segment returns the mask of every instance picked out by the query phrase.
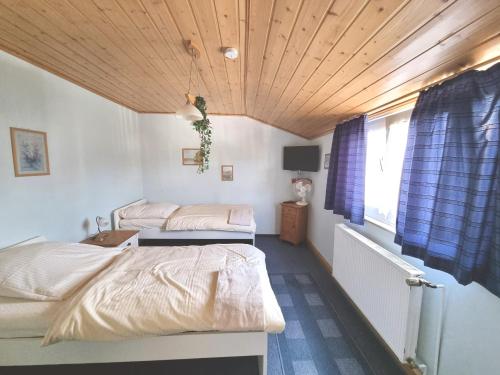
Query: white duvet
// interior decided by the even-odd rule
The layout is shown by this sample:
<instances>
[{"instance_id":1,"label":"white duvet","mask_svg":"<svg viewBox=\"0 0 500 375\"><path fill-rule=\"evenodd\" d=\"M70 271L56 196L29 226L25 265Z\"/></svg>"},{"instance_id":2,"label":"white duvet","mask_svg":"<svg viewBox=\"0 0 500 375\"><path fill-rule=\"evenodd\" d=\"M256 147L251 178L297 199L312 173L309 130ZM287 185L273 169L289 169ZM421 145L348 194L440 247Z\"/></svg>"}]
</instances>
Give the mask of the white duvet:
<instances>
[{"instance_id":1,"label":"white duvet","mask_svg":"<svg viewBox=\"0 0 500 375\"><path fill-rule=\"evenodd\" d=\"M251 206L241 205L227 205L218 204L214 205L192 205L182 206L172 213L166 221L164 229L168 231L209 230L238 231L238 232L255 233L256 229L255 221L252 216L251 225L236 225L228 223L231 209L240 209L245 208L251 210Z\"/></svg>"},{"instance_id":2,"label":"white duvet","mask_svg":"<svg viewBox=\"0 0 500 375\"><path fill-rule=\"evenodd\" d=\"M259 331L278 332L284 329L284 319L269 282L265 264L265 255L253 246L241 244L171 247L148 247L128 248L114 262L63 304L49 328L43 342L44 346L62 340L107 341L154 335L164 335L190 331Z\"/></svg>"}]
</instances>

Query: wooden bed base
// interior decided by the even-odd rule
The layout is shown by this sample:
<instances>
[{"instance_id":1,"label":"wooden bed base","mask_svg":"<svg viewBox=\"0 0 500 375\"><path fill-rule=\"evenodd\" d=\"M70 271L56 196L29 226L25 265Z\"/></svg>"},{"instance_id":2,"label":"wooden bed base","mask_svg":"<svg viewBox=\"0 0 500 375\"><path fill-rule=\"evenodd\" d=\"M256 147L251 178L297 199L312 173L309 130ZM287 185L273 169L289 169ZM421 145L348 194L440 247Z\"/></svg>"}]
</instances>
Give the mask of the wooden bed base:
<instances>
[{"instance_id":1,"label":"wooden bed base","mask_svg":"<svg viewBox=\"0 0 500 375\"><path fill-rule=\"evenodd\" d=\"M255 244L255 233L250 233L244 232L215 230L209 231L164 231L159 228L149 228L140 230L139 237L140 243L146 245L175 245L180 243L187 244L205 244L225 242ZM130 206L148 203L146 199L140 199L124 206L118 208L114 210L112 215L113 229L120 229L120 217L119 212L123 209Z\"/></svg>"}]
</instances>

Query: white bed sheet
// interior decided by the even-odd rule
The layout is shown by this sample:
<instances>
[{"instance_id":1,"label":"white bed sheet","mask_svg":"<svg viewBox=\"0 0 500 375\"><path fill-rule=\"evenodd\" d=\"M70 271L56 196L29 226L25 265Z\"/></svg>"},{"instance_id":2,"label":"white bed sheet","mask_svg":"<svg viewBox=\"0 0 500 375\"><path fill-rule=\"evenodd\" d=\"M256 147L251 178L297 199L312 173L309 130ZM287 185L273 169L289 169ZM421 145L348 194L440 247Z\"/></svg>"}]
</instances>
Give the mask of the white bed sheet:
<instances>
[{"instance_id":1,"label":"white bed sheet","mask_svg":"<svg viewBox=\"0 0 500 375\"><path fill-rule=\"evenodd\" d=\"M0 338L42 337L44 336L51 321L60 307L61 301L37 301L22 299L3 297L0 296Z\"/></svg>"},{"instance_id":2,"label":"white bed sheet","mask_svg":"<svg viewBox=\"0 0 500 375\"><path fill-rule=\"evenodd\" d=\"M120 222L120 229L129 230L155 229L164 229L166 219L121 219Z\"/></svg>"}]
</instances>

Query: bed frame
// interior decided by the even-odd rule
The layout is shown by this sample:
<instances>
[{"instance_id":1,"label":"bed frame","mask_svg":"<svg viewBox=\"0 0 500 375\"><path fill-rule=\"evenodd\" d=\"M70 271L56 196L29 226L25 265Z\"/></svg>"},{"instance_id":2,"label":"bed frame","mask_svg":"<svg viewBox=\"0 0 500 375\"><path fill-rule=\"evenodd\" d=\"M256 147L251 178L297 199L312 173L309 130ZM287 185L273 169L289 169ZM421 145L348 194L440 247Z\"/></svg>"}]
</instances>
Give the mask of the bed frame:
<instances>
[{"instance_id":1,"label":"bed frame","mask_svg":"<svg viewBox=\"0 0 500 375\"><path fill-rule=\"evenodd\" d=\"M173 360L184 359L215 358L249 356L257 356L260 375L267 375L267 332L191 332L180 334L151 337L112 342L66 341L44 347L40 346L42 338L8 338L0 339L0 373L2 372L1 366L21 366L44 365L129 362ZM16 244L11 247L45 241L44 237L40 236Z\"/></svg>"},{"instance_id":2,"label":"bed frame","mask_svg":"<svg viewBox=\"0 0 500 375\"><path fill-rule=\"evenodd\" d=\"M258 356L259 375L267 375L267 332L242 332L214 333L208 332L206 333L189 333L177 335L152 337L140 339L114 342L81 342L75 341L58 343L47 347L40 347L41 338L26 338L0 339L0 371L2 373L1 366L20 366L70 364L132 362L145 361L160 361L167 360L252 356Z\"/></svg>"},{"instance_id":3,"label":"bed frame","mask_svg":"<svg viewBox=\"0 0 500 375\"><path fill-rule=\"evenodd\" d=\"M164 231L159 228L141 229L139 235L140 245L176 245L180 242L192 242L192 244L202 244L222 242L242 242L255 245L255 233L240 232L234 231ZM112 215L113 229L120 229L120 224L121 218L119 214L121 210L130 206L148 203L146 199L141 199L121 207L114 210Z\"/></svg>"}]
</instances>

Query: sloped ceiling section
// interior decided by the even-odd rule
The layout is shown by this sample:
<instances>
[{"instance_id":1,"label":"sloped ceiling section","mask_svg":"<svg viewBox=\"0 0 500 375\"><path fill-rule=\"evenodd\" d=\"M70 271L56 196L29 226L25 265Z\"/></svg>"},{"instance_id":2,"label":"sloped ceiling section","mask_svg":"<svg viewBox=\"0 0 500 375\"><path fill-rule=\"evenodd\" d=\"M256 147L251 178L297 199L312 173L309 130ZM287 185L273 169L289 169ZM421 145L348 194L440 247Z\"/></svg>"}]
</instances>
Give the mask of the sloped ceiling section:
<instances>
[{"instance_id":1,"label":"sloped ceiling section","mask_svg":"<svg viewBox=\"0 0 500 375\"><path fill-rule=\"evenodd\" d=\"M194 91L206 97L210 112L220 114L243 114L307 138L312 138L331 131L336 123L353 115L369 111L416 90L450 73L500 55L500 2L496 0L306 0L0 0L0 48L138 112L174 112L183 102L189 76L190 57L185 50L183 41L191 40L201 48L201 55L197 62L201 74ZM237 47L241 55L234 61L224 59L222 47Z\"/></svg>"}]
</instances>

